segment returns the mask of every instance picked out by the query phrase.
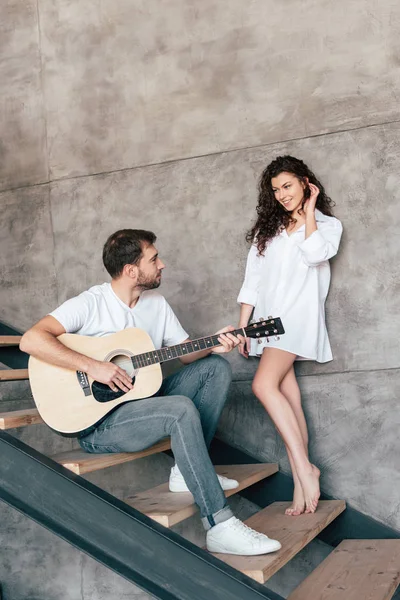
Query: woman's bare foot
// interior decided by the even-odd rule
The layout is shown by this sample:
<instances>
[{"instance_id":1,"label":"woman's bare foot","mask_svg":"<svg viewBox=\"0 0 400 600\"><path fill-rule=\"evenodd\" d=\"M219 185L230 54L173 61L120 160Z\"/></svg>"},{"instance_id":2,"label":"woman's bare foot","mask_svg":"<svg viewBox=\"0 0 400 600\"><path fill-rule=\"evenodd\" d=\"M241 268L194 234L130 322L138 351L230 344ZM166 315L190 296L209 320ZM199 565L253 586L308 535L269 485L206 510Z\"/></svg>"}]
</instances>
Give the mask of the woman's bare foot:
<instances>
[{"instance_id":1,"label":"woman's bare foot","mask_svg":"<svg viewBox=\"0 0 400 600\"><path fill-rule=\"evenodd\" d=\"M311 469L301 474L301 478L306 508L305 511L306 514L315 512L317 508L320 495L320 489L319 485L320 471L315 465L311 465Z\"/></svg>"},{"instance_id":2,"label":"woman's bare foot","mask_svg":"<svg viewBox=\"0 0 400 600\"><path fill-rule=\"evenodd\" d=\"M291 506L285 510L285 514L289 516L299 516L305 512L306 506L303 491L300 483L295 484L294 490L293 501Z\"/></svg>"}]
</instances>

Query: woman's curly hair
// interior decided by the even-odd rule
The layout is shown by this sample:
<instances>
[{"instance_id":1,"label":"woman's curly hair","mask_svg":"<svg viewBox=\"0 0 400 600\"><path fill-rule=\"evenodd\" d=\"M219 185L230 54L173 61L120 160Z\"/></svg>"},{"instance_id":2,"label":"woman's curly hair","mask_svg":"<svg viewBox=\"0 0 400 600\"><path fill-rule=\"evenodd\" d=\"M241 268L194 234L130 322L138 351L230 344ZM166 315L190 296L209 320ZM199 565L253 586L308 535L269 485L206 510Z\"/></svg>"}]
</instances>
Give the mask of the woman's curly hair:
<instances>
[{"instance_id":1,"label":"woman's curly hair","mask_svg":"<svg viewBox=\"0 0 400 600\"><path fill-rule=\"evenodd\" d=\"M323 186L313 173L303 161L289 155L279 156L266 167L259 180L258 191L257 219L253 227L247 232L246 241L257 244L258 253L262 255L267 245L282 229L287 227L292 222L296 222L293 218L276 199L271 184L271 179L283 172L291 173L304 183L306 178L320 189L316 204L316 208L326 215L333 216L331 208L335 204L327 195ZM304 201L310 197L310 190L307 185L304 192Z\"/></svg>"}]
</instances>

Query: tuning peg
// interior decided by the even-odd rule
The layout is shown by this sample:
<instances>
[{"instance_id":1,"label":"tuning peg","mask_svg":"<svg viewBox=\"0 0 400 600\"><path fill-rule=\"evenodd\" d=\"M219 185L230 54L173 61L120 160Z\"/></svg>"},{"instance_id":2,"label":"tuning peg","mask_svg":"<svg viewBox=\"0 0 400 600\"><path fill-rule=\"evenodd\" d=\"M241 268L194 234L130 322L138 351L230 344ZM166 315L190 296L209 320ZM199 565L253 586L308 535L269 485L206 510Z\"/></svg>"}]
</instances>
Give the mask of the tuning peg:
<instances>
[{"instance_id":1,"label":"tuning peg","mask_svg":"<svg viewBox=\"0 0 400 600\"><path fill-rule=\"evenodd\" d=\"M271 314L270 316L269 314L268 319L272 319L273 318Z\"/></svg>"},{"instance_id":2,"label":"tuning peg","mask_svg":"<svg viewBox=\"0 0 400 600\"><path fill-rule=\"evenodd\" d=\"M274 336L274 339L277 341L281 340L280 339L280 337L278 336Z\"/></svg>"},{"instance_id":3,"label":"tuning peg","mask_svg":"<svg viewBox=\"0 0 400 600\"><path fill-rule=\"evenodd\" d=\"M251 325L255 323L255 321L256 320L252 319L249 321L249 325Z\"/></svg>"},{"instance_id":4,"label":"tuning peg","mask_svg":"<svg viewBox=\"0 0 400 600\"><path fill-rule=\"evenodd\" d=\"M260 317L258 320L258 322L263 322L265 320L264 317Z\"/></svg>"}]
</instances>

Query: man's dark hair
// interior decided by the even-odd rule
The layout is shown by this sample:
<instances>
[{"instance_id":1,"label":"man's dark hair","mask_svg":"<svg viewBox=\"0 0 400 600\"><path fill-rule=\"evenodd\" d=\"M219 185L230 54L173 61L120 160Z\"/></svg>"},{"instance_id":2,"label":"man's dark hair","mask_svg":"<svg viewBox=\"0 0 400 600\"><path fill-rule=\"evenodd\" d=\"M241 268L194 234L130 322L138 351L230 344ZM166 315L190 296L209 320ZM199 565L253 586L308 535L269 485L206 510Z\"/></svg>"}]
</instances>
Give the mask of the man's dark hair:
<instances>
[{"instance_id":1,"label":"man's dark hair","mask_svg":"<svg viewBox=\"0 0 400 600\"><path fill-rule=\"evenodd\" d=\"M121 275L123 269L126 264L137 264L143 255L143 243L150 245L156 241L156 235L151 231L131 229L124 229L116 232L111 235L106 242L103 249L103 263L106 269L113 279Z\"/></svg>"}]
</instances>

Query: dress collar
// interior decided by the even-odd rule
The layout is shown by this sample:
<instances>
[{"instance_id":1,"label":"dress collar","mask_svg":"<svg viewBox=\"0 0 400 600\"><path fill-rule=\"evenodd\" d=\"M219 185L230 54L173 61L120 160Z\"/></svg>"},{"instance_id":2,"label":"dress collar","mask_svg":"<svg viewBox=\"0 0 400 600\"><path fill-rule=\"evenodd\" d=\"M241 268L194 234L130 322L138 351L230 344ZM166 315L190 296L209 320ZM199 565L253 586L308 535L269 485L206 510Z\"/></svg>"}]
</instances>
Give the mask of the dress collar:
<instances>
[{"instance_id":1,"label":"dress collar","mask_svg":"<svg viewBox=\"0 0 400 600\"><path fill-rule=\"evenodd\" d=\"M315 218L317 222L327 222L331 217L325 215L320 211L317 209L315 209ZM286 228L282 227L278 235L285 235L289 238L299 232L304 231L305 227L305 224L304 224L300 227L293 233L289 236L287 233Z\"/></svg>"},{"instance_id":2,"label":"dress collar","mask_svg":"<svg viewBox=\"0 0 400 600\"><path fill-rule=\"evenodd\" d=\"M330 217L327 216L317 209L315 209L315 215L316 221L324 222L328 221Z\"/></svg>"}]
</instances>

